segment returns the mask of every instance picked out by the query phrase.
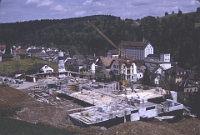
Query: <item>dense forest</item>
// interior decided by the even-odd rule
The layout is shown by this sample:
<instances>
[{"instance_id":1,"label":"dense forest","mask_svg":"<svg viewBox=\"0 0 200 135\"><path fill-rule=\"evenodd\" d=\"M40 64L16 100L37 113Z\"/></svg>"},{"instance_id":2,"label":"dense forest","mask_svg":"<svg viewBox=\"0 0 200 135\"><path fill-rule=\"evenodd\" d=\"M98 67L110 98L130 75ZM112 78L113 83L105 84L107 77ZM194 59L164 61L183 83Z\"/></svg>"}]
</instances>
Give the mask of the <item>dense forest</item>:
<instances>
[{"instance_id":1,"label":"dense forest","mask_svg":"<svg viewBox=\"0 0 200 135\"><path fill-rule=\"evenodd\" d=\"M166 12L164 16L160 18L158 17L148 16L141 19L134 20L130 19L124 19L124 20L119 17L108 15L97 15L79 18L75 18L56 20L37 20L25 22L8 23L4 23L0 24L0 44L14 45L29 46L36 46L57 47L64 51L68 50L71 56L78 53L86 55L91 54L101 55L105 56L109 49L115 49L102 37L89 25L87 21L90 21L96 26L109 38L118 46L122 40L140 41L144 38L153 45L156 53L170 53L174 60L181 66L188 69L192 69L196 71L200 71L200 52L200 8L197 8L197 11L195 12L184 14L179 10L178 14L173 12L170 14Z\"/></svg>"}]
</instances>

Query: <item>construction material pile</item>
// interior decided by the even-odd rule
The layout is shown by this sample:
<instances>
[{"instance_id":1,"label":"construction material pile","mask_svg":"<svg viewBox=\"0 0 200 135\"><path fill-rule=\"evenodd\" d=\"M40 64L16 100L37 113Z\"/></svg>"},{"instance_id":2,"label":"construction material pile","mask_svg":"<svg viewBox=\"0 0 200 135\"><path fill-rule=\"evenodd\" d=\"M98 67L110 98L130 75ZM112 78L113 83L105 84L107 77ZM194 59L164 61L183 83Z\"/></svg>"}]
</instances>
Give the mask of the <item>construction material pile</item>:
<instances>
[{"instance_id":1,"label":"construction material pile","mask_svg":"<svg viewBox=\"0 0 200 135\"><path fill-rule=\"evenodd\" d=\"M0 107L3 108L15 108L20 107L25 103L30 101L33 100L28 94L15 89L15 88L10 87L2 85L0 87Z\"/></svg>"}]
</instances>

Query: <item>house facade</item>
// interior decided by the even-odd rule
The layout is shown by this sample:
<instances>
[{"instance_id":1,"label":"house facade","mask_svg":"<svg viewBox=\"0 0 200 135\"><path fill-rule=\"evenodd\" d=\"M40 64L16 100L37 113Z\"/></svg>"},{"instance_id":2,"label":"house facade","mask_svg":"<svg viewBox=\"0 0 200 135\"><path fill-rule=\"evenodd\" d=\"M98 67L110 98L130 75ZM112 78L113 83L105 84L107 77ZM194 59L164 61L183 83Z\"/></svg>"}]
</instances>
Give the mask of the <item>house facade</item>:
<instances>
[{"instance_id":1,"label":"house facade","mask_svg":"<svg viewBox=\"0 0 200 135\"><path fill-rule=\"evenodd\" d=\"M0 43L0 53L4 54L6 50L6 45L1 45Z\"/></svg>"},{"instance_id":2,"label":"house facade","mask_svg":"<svg viewBox=\"0 0 200 135\"><path fill-rule=\"evenodd\" d=\"M137 68L134 60L129 58L130 59L125 59L125 61L123 65L122 63L121 69L121 73L125 75L125 80L128 80L132 82L136 82L137 80Z\"/></svg>"},{"instance_id":3,"label":"house facade","mask_svg":"<svg viewBox=\"0 0 200 135\"><path fill-rule=\"evenodd\" d=\"M121 74L119 73L124 74L124 79L129 81L133 81L136 82L137 80L137 67L136 67L134 59L130 58L126 58L124 61L124 63L120 66L122 67L119 67L119 63L118 58L114 57L115 58L107 57L100 57L98 62L96 63L96 67L100 67L105 69L109 72L111 71L113 72L115 76L119 76Z\"/></svg>"},{"instance_id":4,"label":"house facade","mask_svg":"<svg viewBox=\"0 0 200 135\"><path fill-rule=\"evenodd\" d=\"M159 66L160 66L165 70L170 69L172 66L170 59L170 54L166 54L162 53L160 54L150 54L146 57L144 61L145 65L149 68L153 68Z\"/></svg>"},{"instance_id":5,"label":"house facade","mask_svg":"<svg viewBox=\"0 0 200 135\"><path fill-rule=\"evenodd\" d=\"M38 63L34 65L34 67L37 71L39 73L53 73L54 71L54 69L47 65L42 63Z\"/></svg>"},{"instance_id":6,"label":"house facade","mask_svg":"<svg viewBox=\"0 0 200 135\"><path fill-rule=\"evenodd\" d=\"M123 49L124 55L124 57L131 57L135 59L136 60L144 60L149 54L153 54L154 53L154 49L152 45L150 43L142 42L125 41L124 41L121 41L121 45Z\"/></svg>"},{"instance_id":7,"label":"house facade","mask_svg":"<svg viewBox=\"0 0 200 135\"><path fill-rule=\"evenodd\" d=\"M170 69L166 71L167 75L168 75L168 79L169 79L171 83L180 83L186 75L187 74L186 70L182 68L177 65L174 66Z\"/></svg>"},{"instance_id":8,"label":"house facade","mask_svg":"<svg viewBox=\"0 0 200 135\"><path fill-rule=\"evenodd\" d=\"M53 73L54 71L55 70L47 65L45 65L39 70L43 73Z\"/></svg>"}]
</instances>

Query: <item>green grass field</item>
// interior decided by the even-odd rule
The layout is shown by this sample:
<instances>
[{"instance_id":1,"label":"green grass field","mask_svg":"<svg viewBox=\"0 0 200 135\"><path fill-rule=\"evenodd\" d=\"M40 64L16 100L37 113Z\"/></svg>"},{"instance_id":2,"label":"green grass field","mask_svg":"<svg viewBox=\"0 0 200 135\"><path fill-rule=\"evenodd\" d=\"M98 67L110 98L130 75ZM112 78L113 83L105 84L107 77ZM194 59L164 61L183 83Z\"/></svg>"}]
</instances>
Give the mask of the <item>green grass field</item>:
<instances>
[{"instance_id":1,"label":"green grass field","mask_svg":"<svg viewBox=\"0 0 200 135\"><path fill-rule=\"evenodd\" d=\"M18 120L16 120L4 117L0 117L0 135L2 134L3 135L73 135L74 133L64 130L62 130L46 126L38 124L34 124Z\"/></svg>"},{"instance_id":2,"label":"green grass field","mask_svg":"<svg viewBox=\"0 0 200 135\"><path fill-rule=\"evenodd\" d=\"M0 74L4 74L8 75L13 73L14 71L19 70L25 70L25 71L29 69L30 68L31 68L37 63L43 63L48 65L54 69L56 72L57 68L57 63L54 63L46 61L40 59L32 58L28 58L26 59L21 59L17 61L2 61L0 64Z\"/></svg>"}]
</instances>

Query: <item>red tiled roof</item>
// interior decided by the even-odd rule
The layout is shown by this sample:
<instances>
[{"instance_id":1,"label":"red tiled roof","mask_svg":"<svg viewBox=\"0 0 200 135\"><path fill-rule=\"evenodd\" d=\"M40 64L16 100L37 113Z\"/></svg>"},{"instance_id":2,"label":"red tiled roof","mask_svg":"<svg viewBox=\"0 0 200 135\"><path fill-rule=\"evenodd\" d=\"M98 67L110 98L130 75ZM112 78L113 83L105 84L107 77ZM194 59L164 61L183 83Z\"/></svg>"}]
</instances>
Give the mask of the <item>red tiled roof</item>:
<instances>
[{"instance_id":1,"label":"red tiled roof","mask_svg":"<svg viewBox=\"0 0 200 135\"><path fill-rule=\"evenodd\" d=\"M27 54L27 50L25 49L19 49L17 50L13 50L13 53L16 54Z\"/></svg>"},{"instance_id":2,"label":"red tiled roof","mask_svg":"<svg viewBox=\"0 0 200 135\"><path fill-rule=\"evenodd\" d=\"M185 70L177 65L176 65L172 68L172 72L182 72L187 71Z\"/></svg>"},{"instance_id":3,"label":"red tiled roof","mask_svg":"<svg viewBox=\"0 0 200 135\"><path fill-rule=\"evenodd\" d=\"M114 59L110 57L104 57L100 56L100 61L101 59L102 63L105 67L109 67L113 61Z\"/></svg>"},{"instance_id":4,"label":"red tiled roof","mask_svg":"<svg viewBox=\"0 0 200 135\"><path fill-rule=\"evenodd\" d=\"M119 65L119 61L118 57L104 57L100 56L100 60L101 60L103 65L106 67L110 67L111 65L114 61ZM135 62L136 61L132 58L125 58L124 60L124 64L128 65Z\"/></svg>"}]
</instances>

